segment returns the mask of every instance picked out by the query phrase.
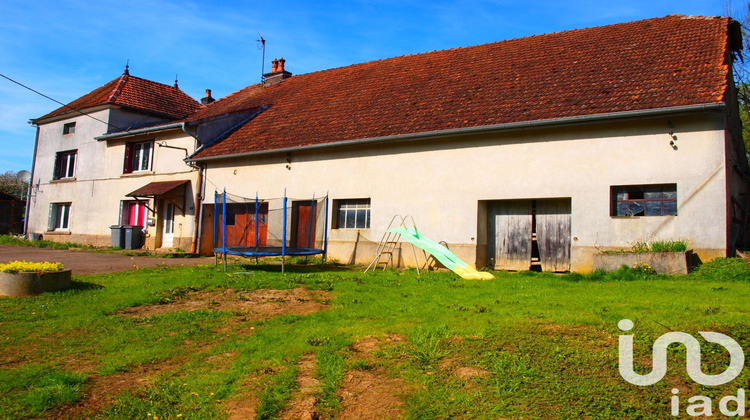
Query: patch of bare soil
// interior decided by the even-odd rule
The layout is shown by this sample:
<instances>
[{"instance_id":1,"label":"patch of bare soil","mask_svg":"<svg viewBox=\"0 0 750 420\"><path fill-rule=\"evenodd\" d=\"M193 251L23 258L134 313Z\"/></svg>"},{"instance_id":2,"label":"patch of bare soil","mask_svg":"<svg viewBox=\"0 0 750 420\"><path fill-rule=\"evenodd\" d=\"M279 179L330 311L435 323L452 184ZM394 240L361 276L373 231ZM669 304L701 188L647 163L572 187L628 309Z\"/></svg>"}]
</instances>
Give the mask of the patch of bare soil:
<instances>
[{"instance_id":1,"label":"patch of bare soil","mask_svg":"<svg viewBox=\"0 0 750 420\"><path fill-rule=\"evenodd\" d=\"M128 371L105 376L95 376L87 381L87 386L83 389L84 397L74 404L67 404L52 410L47 411L42 418L47 419L65 419L82 418L88 415L100 413L103 408L113 403L119 394L136 388L150 385L157 376L162 372L173 370L185 362L181 359L169 359L164 361L145 365L139 365Z\"/></svg>"},{"instance_id":2,"label":"patch of bare soil","mask_svg":"<svg viewBox=\"0 0 750 420\"><path fill-rule=\"evenodd\" d=\"M485 377L491 374L489 371L475 366L467 366L457 365L451 358L442 359L439 365L440 369L449 371L461 380L467 381L473 378L480 378Z\"/></svg>"},{"instance_id":3,"label":"patch of bare soil","mask_svg":"<svg viewBox=\"0 0 750 420\"><path fill-rule=\"evenodd\" d=\"M337 418L342 419L362 419L366 418L389 419L401 418L403 404L402 395L407 394L411 386L405 381L398 378L391 378L383 371L378 370L364 371L354 370L349 372L339 393L342 399L342 409Z\"/></svg>"},{"instance_id":4,"label":"patch of bare soil","mask_svg":"<svg viewBox=\"0 0 750 420\"><path fill-rule=\"evenodd\" d=\"M245 384L242 388L238 398L234 398L228 401L226 406L226 410L228 414L227 420L238 420L255 419L257 414L256 411L258 404L255 391L249 384Z\"/></svg>"},{"instance_id":5,"label":"patch of bare soil","mask_svg":"<svg viewBox=\"0 0 750 420\"><path fill-rule=\"evenodd\" d=\"M408 394L412 386L402 379L389 377L384 369L376 368L369 370L350 370L347 374L339 393L341 398L342 408L338 418L343 419L353 419L372 418L385 419L402 417L403 395ZM351 349L361 358L371 361L376 358L372 354L384 346L404 341L403 337L394 334L380 338L373 336L366 336L351 345Z\"/></svg>"},{"instance_id":6,"label":"patch of bare soil","mask_svg":"<svg viewBox=\"0 0 750 420\"><path fill-rule=\"evenodd\" d=\"M322 291L312 291L302 288L285 290L271 290L261 289L250 292L241 292L230 289L222 291L205 291L188 293L178 301L166 304L155 304L123 309L117 312L123 316L139 317L148 317L174 311L218 310L244 314L250 319L263 319L288 314L305 315L321 311L327 308L327 303L331 298L330 293Z\"/></svg>"},{"instance_id":7,"label":"patch of bare soil","mask_svg":"<svg viewBox=\"0 0 750 420\"><path fill-rule=\"evenodd\" d=\"M293 393L289 404L279 417L283 420L313 420L319 418L315 408L317 400L315 395L318 390L319 380L315 377L316 363L316 359L314 354L305 354L298 364L297 382L297 390Z\"/></svg>"}]
</instances>

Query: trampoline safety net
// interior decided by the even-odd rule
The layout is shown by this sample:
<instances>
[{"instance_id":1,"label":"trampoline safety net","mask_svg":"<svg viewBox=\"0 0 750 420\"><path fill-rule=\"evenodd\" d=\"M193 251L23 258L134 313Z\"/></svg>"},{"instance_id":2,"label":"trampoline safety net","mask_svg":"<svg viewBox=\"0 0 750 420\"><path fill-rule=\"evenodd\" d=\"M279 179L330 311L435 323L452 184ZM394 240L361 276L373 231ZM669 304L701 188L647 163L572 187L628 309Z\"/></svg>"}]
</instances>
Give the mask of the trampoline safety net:
<instances>
[{"instance_id":1,"label":"trampoline safety net","mask_svg":"<svg viewBox=\"0 0 750 420\"><path fill-rule=\"evenodd\" d=\"M253 257L325 254L327 246L327 229L328 197L300 199L287 197L269 199L257 198L248 198L224 192L215 194L214 209L214 253Z\"/></svg>"}]
</instances>

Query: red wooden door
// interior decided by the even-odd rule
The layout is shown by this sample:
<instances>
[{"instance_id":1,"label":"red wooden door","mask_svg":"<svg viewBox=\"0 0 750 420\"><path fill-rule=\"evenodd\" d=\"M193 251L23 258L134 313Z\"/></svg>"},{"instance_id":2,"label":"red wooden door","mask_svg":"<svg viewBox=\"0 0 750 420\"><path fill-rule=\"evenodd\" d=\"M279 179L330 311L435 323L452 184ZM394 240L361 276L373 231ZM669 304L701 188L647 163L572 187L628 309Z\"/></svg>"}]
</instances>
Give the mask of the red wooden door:
<instances>
[{"instance_id":1,"label":"red wooden door","mask_svg":"<svg viewBox=\"0 0 750 420\"><path fill-rule=\"evenodd\" d=\"M316 234L315 230L316 218L316 209L315 202L309 201L298 201L293 203L292 208L292 236L290 246L304 248L315 248L315 240Z\"/></svg>"}]
</instances>

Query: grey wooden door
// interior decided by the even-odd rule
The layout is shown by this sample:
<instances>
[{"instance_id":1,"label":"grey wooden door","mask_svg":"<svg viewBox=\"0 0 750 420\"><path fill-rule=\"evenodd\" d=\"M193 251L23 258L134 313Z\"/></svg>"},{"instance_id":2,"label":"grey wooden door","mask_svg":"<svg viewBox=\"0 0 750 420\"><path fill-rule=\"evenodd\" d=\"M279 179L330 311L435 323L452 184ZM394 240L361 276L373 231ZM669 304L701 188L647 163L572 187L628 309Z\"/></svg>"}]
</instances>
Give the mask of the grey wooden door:
<instances>
[{"instance_id":1,"label":"grey wooden door","mask_svg":"<svg viewBox=\"0 0 750 420\"><path fill-rule=\"evenodd\" d=\"M532 239L532 208L530 200L509 200L493 203L491 212L490 223L493 224L494 232L494 269L511 270L526 270L530 269Z\"/></svg>"},{"instance_id":2,"label":"grey wooden door","mask_svg":"<svg viewBox=\"0 0 750 420\"><path fill-rule=\"evenodd\" d=\"M570 270L571 230L571 205L570 198L564 199L536 200L536 222L537 242L543 271L561 272Z\"/></svg>"}]
</instances>

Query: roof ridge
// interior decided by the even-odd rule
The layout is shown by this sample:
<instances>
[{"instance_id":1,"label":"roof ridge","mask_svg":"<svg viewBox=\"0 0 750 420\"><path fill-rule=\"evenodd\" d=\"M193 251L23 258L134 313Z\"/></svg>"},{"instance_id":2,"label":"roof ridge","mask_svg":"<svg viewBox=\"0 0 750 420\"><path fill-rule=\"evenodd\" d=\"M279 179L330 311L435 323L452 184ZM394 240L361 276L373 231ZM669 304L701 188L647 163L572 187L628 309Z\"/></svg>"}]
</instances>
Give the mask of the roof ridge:
<instances>
[{"instance_id":1,"label":"roof ridge","mask_svg":"<svg viewBox=\"0 0 750 420\"><path fill-rule=\"evenodd\" d=\"M128 80L129 76L128 74L123 74L113 89L113 90L107 101L109 103L114 103L117 98L121 92Z\"/></svg>"}]
</instances>

